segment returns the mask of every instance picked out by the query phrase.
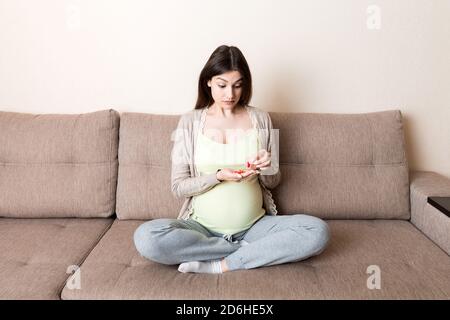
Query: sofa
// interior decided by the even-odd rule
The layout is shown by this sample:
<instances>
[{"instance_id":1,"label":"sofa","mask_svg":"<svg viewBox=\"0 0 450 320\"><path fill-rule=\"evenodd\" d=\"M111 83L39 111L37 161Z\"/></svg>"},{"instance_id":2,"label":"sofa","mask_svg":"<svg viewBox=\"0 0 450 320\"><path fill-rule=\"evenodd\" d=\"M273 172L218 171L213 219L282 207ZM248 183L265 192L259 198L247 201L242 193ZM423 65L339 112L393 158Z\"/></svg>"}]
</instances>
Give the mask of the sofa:
<instances>
[{"instance_id":1,"label":"sofa","mask_svg":"<svg viewBox=\"0 0 450 320\"><path fill-rule=\"evenodd\" d=\"M162 265L143 258L134 247L133 233L140 224L151 219L176 218L183 201L172 194L170 185L171 149L179 115L123 113L111 109L81 114L31 114L1 111L0 116L0 299L227 299L231 300L244 299L450 299L450 218L429 204L426 199L431 196L450 196L450 179L433 172L410 170L407 162L401 110L391 110L359 114L334 114L270 112L274 128L279 129L281 182L272 192L279 214L310 214L326 220L330 227L331 239L323 254L298 262L214 275L177 272L177 265Z\"/></svg>"}]
</instances>

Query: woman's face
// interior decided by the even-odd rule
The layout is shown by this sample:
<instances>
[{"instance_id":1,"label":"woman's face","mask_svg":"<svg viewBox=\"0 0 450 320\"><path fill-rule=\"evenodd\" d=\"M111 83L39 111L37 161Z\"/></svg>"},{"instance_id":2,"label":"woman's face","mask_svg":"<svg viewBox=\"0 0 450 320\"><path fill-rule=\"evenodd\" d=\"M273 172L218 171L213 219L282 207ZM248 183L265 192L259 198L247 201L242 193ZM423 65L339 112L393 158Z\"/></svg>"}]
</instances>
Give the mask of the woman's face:
<instances>
[{"instance_id":1,"label":"woman's face","mask_svg":"<svg viewBox=\"0 0 450 320\"><path fill-rule=\"evenodd\" d=\"M215 103L222 108L232 110L236 106L240 99L242 92L242 79L241 75L239 71L231 71L226 73L212 77L212 79L208 81L208 85L211 89L211 94L213 98Z\"/></svg>"}]
</instances>

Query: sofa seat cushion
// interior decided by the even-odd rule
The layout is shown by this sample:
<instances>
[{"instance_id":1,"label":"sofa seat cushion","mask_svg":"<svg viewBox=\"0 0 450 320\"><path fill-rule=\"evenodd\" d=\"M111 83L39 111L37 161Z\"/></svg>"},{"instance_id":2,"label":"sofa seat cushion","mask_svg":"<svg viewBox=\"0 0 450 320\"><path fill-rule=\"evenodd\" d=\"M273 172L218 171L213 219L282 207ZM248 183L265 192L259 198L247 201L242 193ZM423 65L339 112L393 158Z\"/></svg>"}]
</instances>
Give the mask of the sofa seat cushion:
<instances>
[{"instance_id":1,"label":"sofa seat cushion","mask_svg":"<svg viewBox=\"0 0 450 320\"><path fill-rule=\"evenodd\" d=\"M331 240L327 249L320 255L300 262L248 270L240 270L219 275L183 273L177 271L177 265L166 266L149 261L139 255L134 246L133 239L134 230L144 221L120 221L116 220L111 228L90 254L81 267L82 285L81 289L71 290L67 287L63 289L62 299L408 299L450 299L450 257L406 220L334 220L328 221L331 229ZM381 289L369 289L367 283L372 274L367 274L367 268L372 265L379 266Z\"/></svg>"},{"instance_id":2,"label":"sofa seat cushion","mask_svg":"<svg viewBox=\"0 0 450 320\"><path fill-rule=\"evenodd\" d=\"M0 299L60 299L60 293L67 279L71 276L72 266L79 266L91 250L112 224L113 219L78 219L74 218L56 219L18 219L2 218L0 222Z\"/></svg>"}]
</instances>

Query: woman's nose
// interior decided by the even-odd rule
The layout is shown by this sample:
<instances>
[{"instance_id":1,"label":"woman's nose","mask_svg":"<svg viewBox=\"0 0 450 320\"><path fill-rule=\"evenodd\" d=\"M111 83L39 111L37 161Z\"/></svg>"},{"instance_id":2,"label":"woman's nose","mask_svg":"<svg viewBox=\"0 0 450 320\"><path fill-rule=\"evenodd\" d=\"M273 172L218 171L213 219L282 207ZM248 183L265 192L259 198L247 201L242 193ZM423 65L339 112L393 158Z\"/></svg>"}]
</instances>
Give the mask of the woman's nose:
<instances>
[{"instance_id":1,"label":"woman's nose","mask_svg":"<svg viewBox=\"0 0 450 320\"><path fill-rule=\"evenodd\" d=\"M233 99L234 95L234 92L232 88L228 88L226 91L226 98L229 100Z\"/></svg>"}]
</instances>

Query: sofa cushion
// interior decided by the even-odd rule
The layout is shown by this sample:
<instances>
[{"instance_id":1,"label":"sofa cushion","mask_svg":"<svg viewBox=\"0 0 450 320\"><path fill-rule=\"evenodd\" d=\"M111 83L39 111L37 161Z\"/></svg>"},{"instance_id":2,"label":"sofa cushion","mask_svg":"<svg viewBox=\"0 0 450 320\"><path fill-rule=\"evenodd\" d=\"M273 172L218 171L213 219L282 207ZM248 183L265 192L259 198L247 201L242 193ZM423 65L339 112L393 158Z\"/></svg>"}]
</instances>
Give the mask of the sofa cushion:
<instances>
[{"instance_id":1,"label":"sofa cushion","mask_svg":"<svg viewBox=\"0 0 450 320\"><path fill-rule=\"evenodd\" d=\"M303 212L326 219L410 219L408 167L405 151L401 112L397 110L370 113L359 114L280 113L270 112L274 128L279 129L281 183L272 193L279 212L283 214L292 214ZM132 113L123 113L121 117L119 155L119 171L117 193L117 215L119 219L137 219L176 218L184 200L177 199L172 195L170 187L171 153L172 145L171 136L177 125L179 116Z\"/></svg>"},{"instance_id":2,"label":"sofa cushion","mask_svg":"<svg viewBox=\"0 0 450 320\"><path fill-rule=\"evenodd\" d=\"M67 115L57 114L32 114L9 112L0 112L0 204L0 216L7 217L36 218L77 217L107 217L113 215L115 208L115 196L117 176L117 153L119 118L118 112L113 110L106 110L91 113Z\"/></svg>"},{"instance_id":3,"label":"sofa cushion","mask_svg":"<svg viewBox=\"0 0 450 320\"><path fill-rule=\"evenodd\" d=\"M20 219L0 218L0 299L60 299L60 293L66 281L70 276L73 269L69 266L80 266L82 262L112 223L113 219L76 219L72 218L60 219ZM76 287L78 284L75 279L71 287Z\"/></svg>"},{"instance_id":4,"label":"sofa cushion","mask_svg":"<svg viewBox=\"0 0 450 320\"><path fill-rule=\"evenodd\" d=\"M282 177L280 185L272 192L279 212L286 214L303 212L326 219L409 219L410 213L408 167L406 156L401 112L397 110L359 114L279 113L270 113L274 128L280 129L280 158Z\"/></svg>"},{"instance_id":5,"label":"sofa cushion","mask_svg":"<svg viewBox=\"0 0 450 320\"><path fill-rule=\"evenodd\" d=\"M171 163L172 133L177 127L179 116L135 113L121 113L119 152L119 163L116 210L117 216L120 220L131 219L150 219L167 217L176 218L182 205L182 199L177 199L172 195L170 182L171 170Z\"/></svg>"},{"instance_id":6,"label":"sofa cushion","mask_svg":"<svg viewBox=\"0 0 450 320\"><path fill-rule=\"evenodd\" d=\"M63 289L62 299L408 299L450 299L450 257L409 223L401 220L345 221L334 220L328 221L331 231L331 240L327 249L320 255L300 262L248 270L235 271L219 275L183 273L178 272L177 265L168 266L149 261L139 255L133 244L133 235L135 230L143 221L121 221L117 220L81 266L82 287L78 290ZM367 282L371 274L366 273L369 266L379 266L381 279L381 289L368 289Z\"/></svg>"}]
</instances>

